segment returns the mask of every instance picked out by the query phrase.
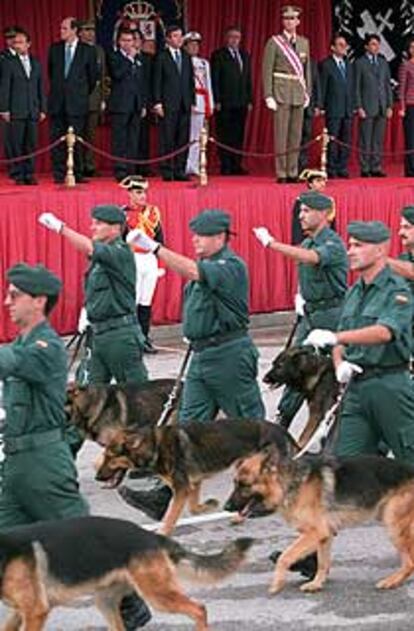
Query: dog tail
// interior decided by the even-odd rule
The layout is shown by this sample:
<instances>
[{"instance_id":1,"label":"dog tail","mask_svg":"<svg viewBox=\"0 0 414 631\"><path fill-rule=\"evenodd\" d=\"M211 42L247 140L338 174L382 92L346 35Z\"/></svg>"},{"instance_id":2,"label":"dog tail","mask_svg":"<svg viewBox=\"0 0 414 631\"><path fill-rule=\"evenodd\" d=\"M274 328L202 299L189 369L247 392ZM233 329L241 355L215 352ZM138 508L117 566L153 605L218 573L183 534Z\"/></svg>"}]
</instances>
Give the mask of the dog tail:
<instances>
[{"instance_id":1,"label":"dog tail","mask_svg":"<svg viewBox=\"0 0 414 631\"><path fill-rule=\"evenodd\" d=\"M171 560L176 566L180 578L194 581L200 584L204 584L213 583L222 580L236 571L245 559L248 551L255 541L251 538L239 538L231 542L220 552L206 555L193 552L186 549L175 541L168 539L164 539L163 546Z\"/></svg>"}]
</instances>

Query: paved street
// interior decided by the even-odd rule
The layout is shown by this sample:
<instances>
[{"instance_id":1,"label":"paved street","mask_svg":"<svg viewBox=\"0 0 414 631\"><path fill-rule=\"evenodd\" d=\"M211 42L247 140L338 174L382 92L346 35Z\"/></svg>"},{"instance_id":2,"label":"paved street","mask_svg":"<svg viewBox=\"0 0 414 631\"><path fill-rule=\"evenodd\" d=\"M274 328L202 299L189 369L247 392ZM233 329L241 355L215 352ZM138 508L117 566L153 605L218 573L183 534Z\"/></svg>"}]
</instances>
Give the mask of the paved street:
<instances>
[{"instance_id":1,"label":"paved street","mask_svg":"<svg viewBox=\"0 0 414 631\"><path fill-rule=\"evenodd\" d=\"M226 542L238 536L253 536L256 541L247 562L237 574L218 586L198 588L188 584L187 592L206 604L212 629L216 631L261 631L322 629L326 631L341 629L372 631L411 631L413 627L414 595L414 579L406 586L391 592L377 592L374 583L397 567L397 557L383 530L374 523L342 532L338 536L333 549L333 566L329 582L323 592L315 595L305 595L299 591L300 577L292 574L285 591L271 598L267 593L273 567L267 556L275 548L283 549L292 539L293 531L275 516L246 522L243 526L231 526L227 520L196 526L183 526L177 529L175 536L181 543L198 550L209 552L220 549ZM100 450L89 442L80 453L79 464L82 489L89 501L93 513L126 518L141 524L149 524L149 519L125 505L115 491L101 489L93 478L93 460ZM51 631L104 631L105 623L89 601L84 600L55 610L49 618L46 630ZM146 361L152 377L175 377L184 348L173 341L162 340L165 350ZM267 330L260 330L254 333L261 352L260 371L262 375L267 368L284 337ZM153 620L145 627L149 631L189 631L194 628L186 618L154 612ZM205 495L226 499L230 489L230 472L215 478L205 485ZM274 414L279 393L271 392L262 387L269 419ZM0 612L0 624L4 618L4 608Z\"/></svg>"}]
</instances>

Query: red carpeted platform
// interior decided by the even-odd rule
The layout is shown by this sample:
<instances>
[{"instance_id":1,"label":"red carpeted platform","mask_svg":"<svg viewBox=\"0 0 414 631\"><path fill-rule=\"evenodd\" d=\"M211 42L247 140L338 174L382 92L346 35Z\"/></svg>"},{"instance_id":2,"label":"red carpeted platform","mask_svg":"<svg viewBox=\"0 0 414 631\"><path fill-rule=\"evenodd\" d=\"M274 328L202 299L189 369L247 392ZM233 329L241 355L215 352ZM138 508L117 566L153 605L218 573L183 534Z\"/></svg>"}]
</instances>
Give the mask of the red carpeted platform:
<instances>
[{"instance_id":1,"label":"red carpeted platform","mask_svg":"<svg viewBox=\"0 0 414 631\"><path fill-rule=\"evenodd\" d=\"M251 313L281 310L291 307L296 283L294 267L281 256L264 250L252 235L252 226L267 225L277 238L286 241L290 240L291 208L295 197L305 189L304 185L279 185L266 177L212 177L207 187L201 188L194 183L167 183L151 178L150 199L161 208L168 247L192 256L191 237L188 227L188 220L201 209L207 207L218 207L226 209L231 213L237 236L232 239L232 246L247 262L250 273ZM55 185L47 178L40 178L40 185L36 187L14 186L4 176L0 181L0 242L1 246L0 273L3 304L6 268L18 261L42 262L60 275L64 281L64 291L53 317L53 322L62 334L74 331L82 299L82 280L86 262L63 238L47 231L37 224L36 218L41 211L52 210L75 229L88 233L91 207L100 203L127 203L127 194L110 178L96 179L71 189ZM335 198L338 212L337 227L343 236L347 222L353 219L381 219L394 229L393 254L399 251L397 232L399 221L399 210L403 205L414 202L414 179L389 177L382 179L331 180L326 192ZM179 322L183 282L176 274L168 272L158 285L154 308L154 323ZM9 339L13 332L6 311L3 307L0 311L0 340Z\"/></svg>"}]
</instances>

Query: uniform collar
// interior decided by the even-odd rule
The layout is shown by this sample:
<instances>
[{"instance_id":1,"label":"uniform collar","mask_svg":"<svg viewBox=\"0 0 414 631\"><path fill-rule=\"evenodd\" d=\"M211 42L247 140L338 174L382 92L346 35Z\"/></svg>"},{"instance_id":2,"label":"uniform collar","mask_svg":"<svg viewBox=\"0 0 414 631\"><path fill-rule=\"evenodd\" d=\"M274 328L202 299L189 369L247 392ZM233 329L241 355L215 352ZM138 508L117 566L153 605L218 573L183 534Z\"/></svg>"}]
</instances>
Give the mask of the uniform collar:
<instances>
[{"instance_id":1,"label":"uniform collar","mask_svg":"<svg viewBox=\"0 0 414 631\"><path fill-rule=\"evenodd\" d=\"M371 286L375 286L379 288L385 287L386 284L392 273L390 268L387 264L374 278L369 284L365 282L362 277L358 279L357 284L360 285L361 289L365 290L366 288Z\"/></svg>"},{"instance_id":2,"label":"uniform collar","mask_svg":"<svg viewBox=\"0 0 414 631\"><path fill-rule=\"evenodd\" d=\"M25 342L30 341L33 337L37 337L40 332L46 328L49 328L49 324L47 318L39 323L34 327L30 331L27 335L23 336L24 335L20 335L17 339L21 342Z\"/></svg>"},{"instance_id":3,"label":"uniform collar","mask_svg":"<svg viewBox=\"0 0 414 631\"><path fill-rule=\"evenodd\" d=\"M228 246L226 245L224 245L219 251L207 258L201 260L217 260L228 254L229 250Z\"/></svg>"},{"instance_id":4,"label":"uniform collar","mask_svg":"<svg viewBox=\"0 0 414 631\"><path fill-rule=\"evenodd\" d=\"M315 243L319 243L324 242L331 232L331 228L325 227L323 229L319 231L316 235L307 237L309 239L313 242Z\"/></svg>"}]
</instances>

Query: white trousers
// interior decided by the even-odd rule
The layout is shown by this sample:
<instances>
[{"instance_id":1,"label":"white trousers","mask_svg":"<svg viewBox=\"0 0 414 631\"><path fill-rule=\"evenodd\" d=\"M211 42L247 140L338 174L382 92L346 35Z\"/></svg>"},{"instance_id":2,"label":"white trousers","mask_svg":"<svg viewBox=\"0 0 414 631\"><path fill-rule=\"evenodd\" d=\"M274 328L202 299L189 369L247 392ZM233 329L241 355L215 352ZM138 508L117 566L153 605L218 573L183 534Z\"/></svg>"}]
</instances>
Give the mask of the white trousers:
<instances>
[{"instance_id":1,"label":"white trousers","mask_svg":"<svg viewBox=\"0 0 414 631\"><path fill-rule=\"evenodd\" d=\"M200 146L199 142L198 142L191 145L189 150L186 167L186 173L199 175L199 168ZM190 142L200 139L201 130L202 130L205 118L205 113L191 113Z\"/></svg>"},{"instance_id":2,"label":"white trousers","mask_svg":"<svg viewBox=\"0 0 414 631\"><path fill-rule=\"evenodd\" d=\"M158 264L156 256L151 252L149 253L134 253L136 268L136 305L150 306L151 305L159 274L158 273Z\"/></svg>"}]
</instances>

